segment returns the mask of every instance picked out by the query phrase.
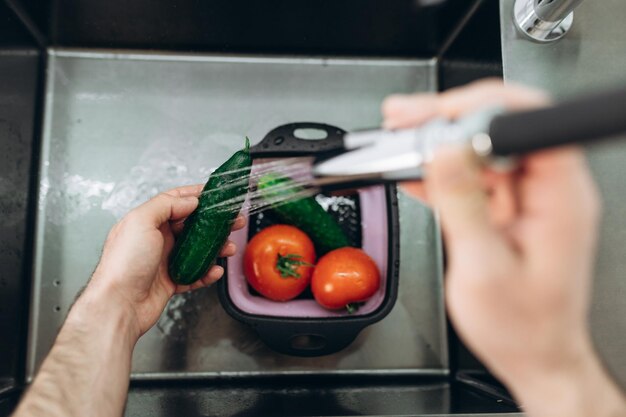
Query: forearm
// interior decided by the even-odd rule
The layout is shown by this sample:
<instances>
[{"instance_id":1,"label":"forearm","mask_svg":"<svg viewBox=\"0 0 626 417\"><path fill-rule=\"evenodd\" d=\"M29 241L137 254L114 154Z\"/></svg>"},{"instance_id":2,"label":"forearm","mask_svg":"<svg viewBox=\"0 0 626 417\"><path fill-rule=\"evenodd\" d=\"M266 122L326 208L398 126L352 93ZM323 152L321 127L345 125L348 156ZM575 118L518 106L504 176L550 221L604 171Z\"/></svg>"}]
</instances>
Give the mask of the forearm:
<instances>
[{"instance_id":1,"label":"forearm","mask_svg":"<svg viewBox=\"0 0 626 417\"><path fill-rule=\"evenodd\" d=\"M577 361L562 369L556 369L545 372L537 372L534 378L521 378L511 385L512 389L526 414L530 417L626 417L626 399L623 393L604 368L592 348Z\"/></svg>"},{"instance_id":2,"label":"forearm","mask_svg":"<svg viewBox=\"0 0 626 417\"><path fill-rule=\"evenodd\" d=\"M97 288L88 288L71 310L50 353L44 362L36 378L16 412L14 416L109 416L122 415L128 388L132 351L138 337L132 313L120 303L116 303L113 294L105 289Z\"/></svg>"}]
</instances>

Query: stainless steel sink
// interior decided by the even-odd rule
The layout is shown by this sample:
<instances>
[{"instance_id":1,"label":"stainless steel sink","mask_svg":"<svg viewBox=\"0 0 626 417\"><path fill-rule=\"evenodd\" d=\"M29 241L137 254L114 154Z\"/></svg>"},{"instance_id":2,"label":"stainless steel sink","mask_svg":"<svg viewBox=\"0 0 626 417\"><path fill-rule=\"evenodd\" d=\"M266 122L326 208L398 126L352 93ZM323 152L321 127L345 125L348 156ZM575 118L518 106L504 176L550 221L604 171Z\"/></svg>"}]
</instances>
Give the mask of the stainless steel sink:
<instances>
[{"instance_id":1,"label":"stainless steel sink","mask_svg":"<svg viewBox=\"0 0 626 417\"><path fill-rule=\"evenodd\" d=\"M336 59L134 53L111 51L54 50L49 51L39 193L27 376L31 378L47 352L75 296L86 283L97 262L106 233L113 224L130 209L160 191L183 184L204 182L211 170L241 146L246 135L256 142L277 125L299 121L320 121L350 130L379 124L379 105L385 96L394 92L433 91L436 87L434 60ZM430 209L400 194L401 239L401 266L399 300L389 317L365 330L347 350L316 359L282 356L265 347L253 331L230 318L220 306L214 287L174 297L156 327L142 337L134 353L132 369L134 379L169 379L235 375L383 373L392 374L446 375L449 369L447 340L442 292L442 259L438 229Z\"/></svg>"},{"instance_id":2,"label":"stainless steel sink","mask_svg":"<svg viewBox=\"0 0 626 417\"><path fill-rule=\"evenodd\" d=\"M13 337L0 340L0 352L10 360L0 363L0 415L8 415L44 357L74 297L94 269L108 228L130 208L164 189L185 183L204 181L211 169L241 145L244 134L258 142L272 127L291 121L317 121L352 129L378 125L381 98L394 92L436 91L499 71L499 51L486 45L499 42L494 7L468 35L469 15L480 9L474 0L440 1L433 8L417 10L414 3L390 3L383 8L378 1L324 2L313 9L292 1L275 8L234 1L178 2L155 8L149 0L138 0L130 8L124 0L85 0L78 9L71 0L11 1L13 19L5 20L5 2L0 2L0 34L0 92L8 91L9 112L0 100L0 116L13 124L0 124L0 144L12 146L16 160L0 154L9 175L0 169L1 186L10 185L13 206L1 205L0 229L12 235L0 234L0 259L11 264L0 271L0 319L0 327ZM187 414L262 415L458 415L514 411L515 406L454 380L457 368L474 364L447 328L443 307L441 239L431 210L400 193L401 263L399 298L390 316L364 331L348 349L329 357L302 359L276 354L263 345L251 330L224 314L213 288L174 298L156 327L143 337L135 352L127 410L129 416ZM3 134L8 125L12 136Z\"/></svg>"}]
</instances>

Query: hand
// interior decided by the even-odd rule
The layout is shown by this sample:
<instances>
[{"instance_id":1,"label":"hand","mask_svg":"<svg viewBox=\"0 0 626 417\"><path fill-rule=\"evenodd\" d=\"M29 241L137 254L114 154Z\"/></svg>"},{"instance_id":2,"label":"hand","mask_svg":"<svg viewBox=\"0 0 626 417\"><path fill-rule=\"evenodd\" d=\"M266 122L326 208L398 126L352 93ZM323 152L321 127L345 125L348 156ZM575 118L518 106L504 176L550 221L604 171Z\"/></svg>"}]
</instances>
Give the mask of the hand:
<instances>
[{"instance_id":1,"label":"hand","mask_svg":"<svg viewBox=\"0 0 626 417\"><path fill-rule=\"evenodd\" d=\"M130 212L112 228L105 243L102 256L86 292L101 289L114 296L116 303L121 303L128 307L135 320L138 335L143 334L154 325L173 294L196 289L212 284L220 278L224 272L222 267L214 266L209 270L206 276L190 286L178 285L172 282L168 274L168 257L174 245L174 236L182 230L184 220L198 205L198 195L202 188L201 184L174 189L160 194ZM228 241L219 256L232 256L236 250L234 242ZM239 216L233 226L233 231L242 228L245 224L244 216Z\"/></svg>"},{"instance_id":2,"label":"hand","mask_svg":"<svg viewBox=\"0 0 626 417\"><path fill-rule=\"evenodd\" d=\"M474 110L491 105L503 105L510 110L520 110L544 106L549 102L549 98L544 92L515 85L504 86L500 79L487 79L472 83L461 88L455 88L439 94L431 93L426 93L407 95L393 95L386 98L381 107L383 118L383 127L387 129L400 129L418 126L433 118L440 117L454 119ZM407 182L402 185L403 190L417 198L427 201L426 191L424 182ZM483 174L489 188L495 183L501 181L503 177L492 171L486 170Z\"/></svg>"},{"instance_id":3,"label":"hand","mask_svg":"<svg viewBox=\"0 0 626 417\"><path fill-rule=\"evenodd\" d=\"M446 302L450 317L460 336L478 357L512 390L530 415L595 415L600 416L598 405L586 408L579 403L594 384L608 392L618 392L611 404L619 404L619 393L602 368L593 350L587 320L593 263L600 208L599 197L580 148L566 147L540 152L522 158L515 172L497 173L483 168L469 150L460 147L441 149L427 170L426 184L407 184L405 190L431 203L439 213L449 260L446 278ZM476 83L438 95L393 96L383 103L384 125L392 129L417 125L435 116L455 117L490 103L500 103L512 109L545 105L547 98L543 93L491 80ZM546 410L554 404L576 408L562 413L556 409ZM577 414L589 411L593 414Z\"/></svg>"},{"instance_id":4,"label":"hand","mask_svg":"<svg viewBox=\"0 0 626 417\"><path fill-rule=\"evenodd\" d=\"M16 412L15 416L101 416L122 415L128 390L132 353L139 337L155 324L172 294L210 285L221 277L223 269L217 266L210 269L205 277L190 286L176 286L168 276L168 256L173 247L175 234L181 231L183 221L197 206L201 185L179 188L160 194L129 213L113 227L105 243L101 259L91 280L70 311L50 351L30 388L22 400ZM220 256L234 255L236 249L232 242L227 242ZM240 215L235 222L232 229L243 228L245 221Z\"/></svg>"}]
</instances>

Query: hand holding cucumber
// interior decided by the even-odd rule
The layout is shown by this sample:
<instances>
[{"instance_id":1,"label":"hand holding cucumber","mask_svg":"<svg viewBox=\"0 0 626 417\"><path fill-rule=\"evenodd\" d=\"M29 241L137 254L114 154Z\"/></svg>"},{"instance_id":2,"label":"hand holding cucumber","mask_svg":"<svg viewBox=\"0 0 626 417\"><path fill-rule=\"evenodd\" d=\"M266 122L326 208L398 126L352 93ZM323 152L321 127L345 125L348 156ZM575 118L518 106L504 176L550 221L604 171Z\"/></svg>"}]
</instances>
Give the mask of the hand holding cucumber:
<instances>
[{"instance_id":1,"label":"hand holding cucumber","mask_svg":"<svg viewBox=\"0 0 626 417\"><path fill-rule=\"evenodd\" d=\"M170 278L168 271L168 257L174 245L175 236L181 232L184 220L198 207L198 197L203 185L194 185L174 189L160 194L128 213L110 232L105 243L101 260L88 287L88 291L104 288L117 295L115 302L129 305L136 317L138 335L144 333L157 321L167 302L173 294L207 286L218 280L223 275L223 268L214 265L201 278L190 285L177 285ZM227 241L222 247L220 256L233 256L236 249L232 242ZM238 216L231 228L236 231L245 225L245 218Z\"/></svg>"},{"instance_id":2,"label":"hand holding cucumber","mask_svg":"<svg viewBox=\"0 0 626 417\"><path fill-rule=\"evenodd\" d=\"M222 267L215 265L216 257L233 256L237 248L228 239L231 230L238 230L245 225L245 217L238 215L241 205L224 210L209 210L214 205L247 193L247 178L250 168L249 142L247 138L245 147L236 153L212 174L205 185L196 185L177 188L160 194L128 213L109 233L100 262L93 277L91 287L104 286L108 293L117 294L116 301L130 308L136 319L138 335L142 334L155 324L171 296L176 293L195 289L212 284L220 278L224 271Z\"/></svg>"},{"instance_id":3,"label":"hand holding cucumber","mask_svg":"<svg viewBox=\"0 0 626 417\"><path fill-rule=\"evenodd\" d=\"M174 245L175 236L181 232L183 221L198 207L198 199L202 186L195 185L174 189L160 194L128 213L110 232L105 243L100 261L88 285L73 305L49 354L14 415L19 416L50 415L122 415L128 390L132 352L139 337L154 325L172 294L208 285L220 278L224 271L216 265L192 285L177 285L170 278L168 271L168 259ZM221 250L220 256L232 256L235 252L235 246L227 241ZM233 230L244 227L245 219L240 216L232 224Z\"/></svg>"}]
</instances>

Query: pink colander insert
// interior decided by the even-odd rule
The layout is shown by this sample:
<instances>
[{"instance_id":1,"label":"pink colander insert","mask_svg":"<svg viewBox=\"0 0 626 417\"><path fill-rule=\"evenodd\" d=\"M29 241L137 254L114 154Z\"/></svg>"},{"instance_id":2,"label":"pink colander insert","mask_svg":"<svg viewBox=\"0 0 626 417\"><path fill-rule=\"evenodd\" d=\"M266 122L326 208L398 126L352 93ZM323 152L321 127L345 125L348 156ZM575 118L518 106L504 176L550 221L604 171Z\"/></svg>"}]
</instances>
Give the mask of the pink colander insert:
<instances>
[{"instance_id":1,"label":"pink colander insert","mask_svg":"<svg viewBox=\"0 0 626 417\"><path fill-rule=\"evenodd\" d=\"M243 255L247 244L248 226L231 234L230 239L236 243L238 250L235 256L228 258L227 268L227 284L228 292L233 304L239 309L247 314L278 317L313 318L347 316L347 311L333 311L322 308L314 299L299 299L283 302L272 301L261 296L251 294L243 270ZM357 313L351 315L366 315L373 312L380 307L384 300L387 282L388 262L388 247L387 212L386 195L384 185L358 189L361 210L362 248L376 263L381 275L381 284L378 292L361 306Z\"/></svg>"}]
</instances>

